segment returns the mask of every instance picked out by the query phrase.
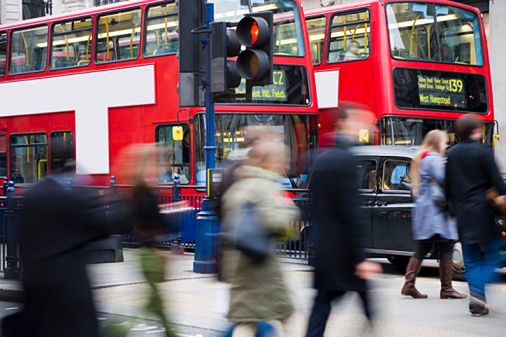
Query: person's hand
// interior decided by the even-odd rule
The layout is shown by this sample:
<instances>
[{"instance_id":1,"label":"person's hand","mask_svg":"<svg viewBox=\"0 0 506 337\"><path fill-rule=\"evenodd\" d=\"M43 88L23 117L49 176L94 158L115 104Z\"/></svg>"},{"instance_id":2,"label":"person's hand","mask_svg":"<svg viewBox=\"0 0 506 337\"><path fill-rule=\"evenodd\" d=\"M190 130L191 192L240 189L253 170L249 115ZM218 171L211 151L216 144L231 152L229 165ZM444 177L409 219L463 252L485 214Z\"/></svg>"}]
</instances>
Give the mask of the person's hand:
<instances>
[{"instance_id":1,"label":"person's hand","mask_svg":"<svg viewBox=\"0 0 506 337\"><path fill-rule=\"evenodd\" d=\"M367 261L363 261L355 266L355 274L358 278L363 279L370 279L376 275L382 273L382 268L380 264Z\"/></svg>"}]
</instances>

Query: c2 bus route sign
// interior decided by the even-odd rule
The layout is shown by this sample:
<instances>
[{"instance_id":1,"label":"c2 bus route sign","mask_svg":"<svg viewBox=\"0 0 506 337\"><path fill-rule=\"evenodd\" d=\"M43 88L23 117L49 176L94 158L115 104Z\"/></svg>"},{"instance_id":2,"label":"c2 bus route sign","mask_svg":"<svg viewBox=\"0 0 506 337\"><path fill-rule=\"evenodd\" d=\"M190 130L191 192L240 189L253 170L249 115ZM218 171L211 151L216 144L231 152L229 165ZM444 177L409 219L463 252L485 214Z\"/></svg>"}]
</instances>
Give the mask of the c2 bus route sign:
<instances>
[{"instance_id":1,"label":"c2 bus route sign","mask_svg":"<svg viewBox=\"0 0 506 337\"><path fill-rule=\"evenodd\" d=\"M0 117L10 117L14 116L71 111L75 111L75 134L77 174L109 174L109 134L108 109L115 107L146 105L155 103L155 89L154 66L148 65L114 70L84 73L72 75L7 83L0 84Z\"/></svg>"}]
</instances>

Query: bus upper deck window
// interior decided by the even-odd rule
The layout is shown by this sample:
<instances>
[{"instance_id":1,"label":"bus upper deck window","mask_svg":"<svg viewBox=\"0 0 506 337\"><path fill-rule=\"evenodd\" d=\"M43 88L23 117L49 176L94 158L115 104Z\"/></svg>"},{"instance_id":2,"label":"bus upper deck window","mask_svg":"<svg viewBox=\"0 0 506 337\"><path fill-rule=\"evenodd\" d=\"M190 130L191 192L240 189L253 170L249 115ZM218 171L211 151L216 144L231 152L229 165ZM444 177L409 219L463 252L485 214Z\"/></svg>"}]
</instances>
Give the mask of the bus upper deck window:
<instances>
[{"instance_id":1,"label":"bus upper deck window","mask_svg":"<svg viewBox=\"0 0 506 337\"><path fill-rule=\"evenodd\" d=\"M7 34L5 33L0 33L0 77L4 76L6 67L7 46Z\"/></svg>"},{"instance_id":2,"label":"bus upper deck window","mask_svg":"<svg viewBox=\"0 0 506 337\"><path fill-rule=\"evenodd\" d=\"M91 56L92 36L92 18L83 18L62 23L58 23L53 26L51 49L51 69L55 69L86 66L90 63Z\"/></svg>"},{"instance_id":3,"label":"bus upper deck window","mask_svg":"<svg viewBox=\"0 0 506 337\"><path fill-rule=\"evenodd\" d=\"M178 26L178 11L176 3L172 2L147 8L146 23L144 34L144 44L143 53L144 57L160 56L163 55L176 53L178 49L178 34L177 30Z\"/></svg>"},{"instance_id":4,"label":"bus upper deck window","mask_svg":"<svg viewBox=\"0 0 506 337\"><path fill-rule=\"evenodd\" d=\"M98 29L95 54L95 63L101 63L112 62L136 59L139 54L140 34L141 30L142 14L141 9L138 9L102 16L98 20Z\"/></svg>"},{"instance_id":5,"label":"bus upper deck window","mask_svg":"<svg viewBox=\"0 0 506 337\"><path fill-rule=\"evenodd\" d=\"M312 53L313 64L317 65L321 63L323 58L324 46L325 35L326 21L326 17L319 17L315 18L307 19L306 23L309 35L311 51Z\"/></svg>"},{"instance_id":6,"label":"bus upper deck window","mask_svg":"<svg viewBox=\"0 0 506 337\"><path fill-rule=\"evenodd\" d=\"M483 65L483 54L480 29L480 19L474 12L453 6L431 4L433 3L409 3L392 3L386 5L391 54L395 59L410 60L417 60L439 62L475 65Z\"/></svg>"},{"instance_id":7,"label":"bus upper deck window","mask_svg":"<svg viewBox=\"0 0 506 337\"><path fill-rule=\"evenodd\" d=\"M11 32L10 64L9 69L9 74L18 74L42 71L46 69L46 61L48 38L48 26L40 26Z\"/></svg>"},{"instance_id":8,"label":"bus upper deck window","mask_svg":"<svg viewBox=\"0 0 506 337\"><path fill-rule=\"evenodd\" d=\"M329 42L327 54L327 62L332 63L368 59L370 52L370 23L369 10L363 10L359 11L343 13L339 13L333 16L330 23L329 36Z\"/></svg>"}]
</instances>

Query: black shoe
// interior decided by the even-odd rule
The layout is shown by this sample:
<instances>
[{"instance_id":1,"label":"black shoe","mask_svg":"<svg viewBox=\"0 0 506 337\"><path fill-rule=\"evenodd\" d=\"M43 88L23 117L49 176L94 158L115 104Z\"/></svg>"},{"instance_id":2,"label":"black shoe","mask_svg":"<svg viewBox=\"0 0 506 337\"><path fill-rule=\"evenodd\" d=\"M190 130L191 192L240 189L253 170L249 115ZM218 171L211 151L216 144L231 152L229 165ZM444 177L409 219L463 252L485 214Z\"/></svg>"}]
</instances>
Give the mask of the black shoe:
<instances>
[{"instance_id":1,"label":"black shoe","mask_svg":"<svg viewBox=\"0 0 506 337\"><path fill-rule=\"evenodd\" d=\"M489 314L489 310L487 307L480 303L470 303L469 306L469 308L471 315L476 317L483 316Z\"/></svg>"}]
</instances>

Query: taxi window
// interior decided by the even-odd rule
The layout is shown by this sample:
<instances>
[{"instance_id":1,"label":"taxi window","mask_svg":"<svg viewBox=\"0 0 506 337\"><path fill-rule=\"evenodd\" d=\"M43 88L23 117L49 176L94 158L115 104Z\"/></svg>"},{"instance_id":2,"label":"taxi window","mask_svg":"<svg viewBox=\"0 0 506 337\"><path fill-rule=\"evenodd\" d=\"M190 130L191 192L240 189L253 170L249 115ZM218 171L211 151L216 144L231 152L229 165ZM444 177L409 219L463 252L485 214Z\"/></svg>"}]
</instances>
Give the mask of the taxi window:
<instances>
[{"instance_id":1,"label":"taxi window","mask_svg":"<svg viewBox=\"0 0 506 337\"><path fill-rule=\"evenodd\" d=\"M409 161L395 160L388 160L384 162L383 171L383 180L382 191L410 191L410 176L409 178L410 163Z\"/></svg>"},{"instance_id":2,"label":"taxi window","mask_svg":"<svg viewBox=\"0 0 506 337\"><path fill-rule=\"evenodd\" d=\"M359 160L357 168L358 168L359 182L359 188L362 190L375 190L377 172L376 171L376 160Z\"/></svg>"}]
</instances>

